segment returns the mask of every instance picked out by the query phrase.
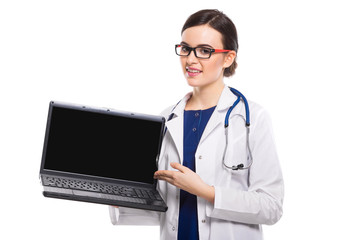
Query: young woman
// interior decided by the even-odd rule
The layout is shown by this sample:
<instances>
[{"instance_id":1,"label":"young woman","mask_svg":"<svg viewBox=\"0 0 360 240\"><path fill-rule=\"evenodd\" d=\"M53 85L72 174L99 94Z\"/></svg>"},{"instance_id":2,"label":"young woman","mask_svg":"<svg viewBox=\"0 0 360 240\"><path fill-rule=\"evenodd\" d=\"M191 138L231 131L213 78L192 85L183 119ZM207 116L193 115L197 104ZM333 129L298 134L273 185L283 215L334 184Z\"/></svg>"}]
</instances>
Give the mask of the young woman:
<instances>
[{"instance_id":1,"label":"young woman","mask_svg":"<svg viewBox=\"0 0 360 240\"><path fill-rule=\"evenodd\" d=\"M266 111L259 105L249 102L251 124L249 136L246 124L246 110L243 99L232 109L226 130L224 125L227 112L238 99L232 90L224 84L224 78L233 75L237 66L236 59L238 44L236 28L230 19L219 10L202 10L191 15L183 26L181 43L175 46L176 52L180 57L181 66L188 84L193 87L193 91L185 96L179 103L168 108L163 114L168 120L166 124L167 130L164 137L159 162L159 170L153 174L158 181L158 187L168 206L168 211L164 213L124 208L110 207L110 213L113 224L161 224L161 239L167 240L172 239L262 239L261 224L275 224L282 215L283 189L283 179L274 142L270 120Z\"/></svg>"}]
</instances>

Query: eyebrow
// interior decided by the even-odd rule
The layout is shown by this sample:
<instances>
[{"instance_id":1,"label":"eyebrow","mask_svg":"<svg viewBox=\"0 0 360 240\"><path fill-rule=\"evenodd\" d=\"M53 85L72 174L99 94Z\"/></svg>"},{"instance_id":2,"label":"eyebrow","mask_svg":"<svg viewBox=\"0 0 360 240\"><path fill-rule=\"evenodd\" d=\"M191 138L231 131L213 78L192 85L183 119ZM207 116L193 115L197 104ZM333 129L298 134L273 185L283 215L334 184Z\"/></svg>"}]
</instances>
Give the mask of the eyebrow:
<instances>
[{"instance_id":1,"label":"eyebrow","mask_svg":"<svg viewBox=\"0 0 360 240\"><path fill-rule=\"evenodd\" d=\"M195 47L207 47L213 49L213 47L211 45L207 44L200 44ZM191 46L189 44L183 41L179 44L182 45Z\"/></svg>"}]
</instances>

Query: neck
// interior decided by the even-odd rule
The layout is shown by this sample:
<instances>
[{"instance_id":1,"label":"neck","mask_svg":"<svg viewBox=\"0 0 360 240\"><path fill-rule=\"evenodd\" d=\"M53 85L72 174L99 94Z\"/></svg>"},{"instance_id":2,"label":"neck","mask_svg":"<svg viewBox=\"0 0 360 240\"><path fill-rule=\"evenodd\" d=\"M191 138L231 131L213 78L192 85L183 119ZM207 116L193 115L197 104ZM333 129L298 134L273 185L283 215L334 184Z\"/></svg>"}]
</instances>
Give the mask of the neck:
<instances>
[{"instance_id":1,"label":"neck","mask_svg":"<svg viewBox=\"0 0 360 240\"><path fill-rule=\"evenodd\" d=\"M207 109L217 105L217 104L222 92L225 85L224 85L223 81L219 81L209 85L201 87L194 87L193 90L192 96L188 101L186 105L186 110L192 110Z\"/></svg>"}]
</instances>

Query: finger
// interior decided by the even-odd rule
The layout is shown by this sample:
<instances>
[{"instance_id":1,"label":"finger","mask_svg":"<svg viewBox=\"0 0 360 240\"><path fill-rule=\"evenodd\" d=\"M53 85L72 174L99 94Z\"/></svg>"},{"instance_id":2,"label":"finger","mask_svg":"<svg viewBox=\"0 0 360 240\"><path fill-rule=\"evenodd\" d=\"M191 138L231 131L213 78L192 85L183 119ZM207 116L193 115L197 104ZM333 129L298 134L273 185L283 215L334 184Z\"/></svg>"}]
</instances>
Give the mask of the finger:
<instances>
[{"instance_id":1,"label":"finger","mask_svg":"<svg viewBox=\"0 0 360 240\"><path fill-rule=\"evenodd\" d=\"M175 162L171 162L170 165L172 168L179 170L179 171L184 173L185 172L189 169L188 168L184 166L179 163Z\"/></svg>"},{"instance_id":2,"label":"finger","mask_svg":"<svg viewBox=\"0 0 360 240\"><path fill-rule=\"evenodd\" d=\"M154 177L162 176L172 178L174 173L174 171L168 170L159 170L154 173Z\"/></svg>"},{"instance_id":3,"label":"finger","mask_svg":"<svg viewBox=\"0 0 360 240\"><path fill-rule=\"evenodd\" d=\"M175 179L164 176L160 176L156 177L156 179L165 181L173 185L174 185L174 180Z\"/></svg>"}]
</instances>

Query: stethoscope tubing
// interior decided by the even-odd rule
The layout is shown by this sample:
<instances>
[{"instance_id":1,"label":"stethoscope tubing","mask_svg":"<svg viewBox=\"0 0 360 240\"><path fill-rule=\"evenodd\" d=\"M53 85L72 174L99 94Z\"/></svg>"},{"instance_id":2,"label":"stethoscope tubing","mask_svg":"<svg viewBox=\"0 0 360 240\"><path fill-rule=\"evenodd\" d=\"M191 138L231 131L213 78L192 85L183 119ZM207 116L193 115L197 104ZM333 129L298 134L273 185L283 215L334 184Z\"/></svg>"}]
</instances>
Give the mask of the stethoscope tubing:
<instances>
[{"instance_id":1,"label":"stethoscope tubing","mask_svg":"<svg viewBox=\"0 0 360 240\"><path fill-rule=\"evenodd\" d=\"M224 124L225 132L225 147L223 155L223 165L227 168L233 170L244 170L248 169L252 166L253 162L252 152L251 151L249 142L250 128L250 113L249 106L248 102L246 98L242 93L235 89L230 87L229 89L231 90L233 94L237 96L237 99L229 109L226 115ZM232 111L242 99L242 101L245 107L246 118L244 119L246 130L246 145L247 159L250 163L246 167L243 162L237 165L231 166L226 165L225 160L228 144L228 133L229 121L230 115Z\"/></svg>"},{"instance_id":2,"label":"stethoscope tubing","mask_svg":"<svg viewBox=\"0 0 360 240\"><path fill-rule=\"evenodd\" d=\"M246 121L245 121L247 126L250 126L250 114L249 105L247 100L245 96L239 91L234 88L231 88L230 86L230 90L238 97L236 101L234 103L232 107L228 110L225 120L225 126L228 126L229 117L231 112L233 109L238 103L241 99L243 100L245 107L246 117Z\"/></svg>"}]
</instances>

